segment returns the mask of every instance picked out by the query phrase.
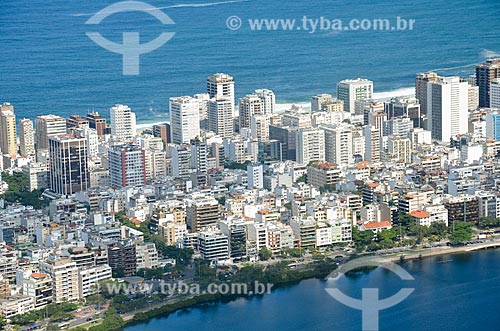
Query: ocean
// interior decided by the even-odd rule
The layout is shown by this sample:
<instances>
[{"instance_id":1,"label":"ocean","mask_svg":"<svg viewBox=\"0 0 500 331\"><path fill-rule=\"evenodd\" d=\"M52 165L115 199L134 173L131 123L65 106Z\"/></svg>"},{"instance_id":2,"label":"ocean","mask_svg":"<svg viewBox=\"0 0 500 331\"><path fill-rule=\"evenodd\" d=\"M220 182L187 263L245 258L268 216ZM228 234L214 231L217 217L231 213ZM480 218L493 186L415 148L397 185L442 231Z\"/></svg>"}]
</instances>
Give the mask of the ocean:
<instances>
[{"instance_id":1,"label":"ocean","mask_svg":"<svg viewBox=\"0 0 500 331\"><path fill-rule=\"evenodd\" d=\"M168 101L170 97L205 92L206 76L218 72L227 72L235 77L237 98L260 88L270 88L276 92L278 104L309 102L311 96L320 93L335 93L336 83L341 79L364 77L373 80L378 97L412 93L415 74L433 69L444 75L468 75L474 72L474 64L500 54L499 0L420 0L351 1L343 0L279 1L259 0L237 1L209 0L146 0L169 15L176 25L163 25L154 17L143 12L116 13L104 19L100 25L91 26L84 23L97 12L116 1L18 0L2 0L0 7L1 18L0 23L0 101L13 103L18 117L33 118L41 114L53 113L64 116L95 110L107 116L111 106L117 103L128 104L137 114L139 124L168 120ZM315 31L250 31L248 19L300 19L305 16L315 19L395 19L399 17L416 20L413 31ZM140 76L122 76L122 55L103 50L84 34L96 31L116 43L121 43L123 32L138 31L142 42L150 41L166 30L177 34L160 49L140 56ZM244 24L240 30L232 31L227 28L226 19L230 16L239 16Z\"/></svg>"},{"instance_id":2,"label":"ocean","mask_svg":"<svg viewBox=\"0 0 500 331\"><path fill-rule=\"evenodd\" d=\"M391 272L381 268L365 273L357 273L348 277L341 277L335 285L347 295L360 299L362 288L380 288L380 299L388 298L404 287L414 288L414 292L405 300L393 307L381 311L379 317L379 330L384 331L429 331L433 330L466 331L476 330L489 331L498 331L500 327L500 317L498 313L498 293L500 293L500 250L485 251L434 257L403 262L401 266L412 275L415 281L402 281ZM229 331L279 330L296 331L362 331L361 312L344 306L328 295L325 289L333 286L323 280L312 279L303 281L297 285L280 288L268 295L246 299L240 299L227 303L213 303L176 312L167 317L153 319L147 322L125 328L125 331L179 331L184 330Z\"/></svg>"}]
</instances>

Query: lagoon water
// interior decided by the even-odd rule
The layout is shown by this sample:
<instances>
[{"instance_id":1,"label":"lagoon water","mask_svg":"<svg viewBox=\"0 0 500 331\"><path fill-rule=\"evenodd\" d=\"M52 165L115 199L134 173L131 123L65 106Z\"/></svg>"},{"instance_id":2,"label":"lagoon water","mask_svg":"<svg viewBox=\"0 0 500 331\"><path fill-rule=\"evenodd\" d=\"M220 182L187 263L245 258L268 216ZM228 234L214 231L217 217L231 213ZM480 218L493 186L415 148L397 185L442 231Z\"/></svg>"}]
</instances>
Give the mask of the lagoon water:
<instances>
[{"instance_id":1,"label":"lagoon water","mask_svg":"<svg viewBox=\"0 0 500 331\"><path fill-rule=\"evenodd\" d=\"M380 268L368 273L359 273L350 278L342 277L335 286L350 296L361 298L361 288L368 287L380 288L380 297L385 298L394 294L403 287L414 287L414 291L405 301L380 313L380 331L432 331L436 330L465 331L479 330L486 331L500 331L500 315L498 314L500 286L500 249L479 252L449 255L404 262L402 266L414 277L415 281L402 281L391 272ZM306 280L296 285L278 289L269 295L248 299L240 299L227 303L214 303L178 312L166 317L154 319L148 322L128 327L124 331L181 331L185 330L228 331L280 330L295 331L354 331L361 330L361 313L340 304L327 294L324 288L331 287L328 282L317 280Z\"/></svg>"},{"instance_id":2,"label":"lagoon water","mask_svg":"<svg viewBox=\"0 0 500 331\"><path fill-rule=\"evenodd\" d=\"M84 25L92 15L117 0L83 1L51 0L2 0L0 7L1 18L0 23L0 100L15 104L17 116L31 118L44 113L53 113L65 116L94 109L108 115L108 108L115 103L129 104L137 113L139 123L168 120L168 97L205 92L205 76L217 72L226 72L235 76L237 98L259 88L275 89L279 103L306 102L316 93L335 93L335 85L340 79L366 77L374 81L376 92L411 93L415 73L436 69L441 73L467 75L473 72L473 64L500 54L500 2L496 0L359 0L304 0L298 1L270 0L227 1L221 0L144 0L168 13L176 24L164 26L147 13L128 12L111 15L98 26ZM257 18L286 18L299 20L303 17L341 20L385 18L393 20L398 16L416 21L414 31L353 31L341 32L323 31L312 34L305 31L250 31L247 20ZM119 44L123 31L139 31L143 42L154 39L163 31L176 32L174 38L158 50L141 56L140 76L123 76L121 70L121 55L109 52L94 44L84 33L93 31L99 32L105 37ZM238 31L229 31L226 26L226 18L233 15L240 16L245 25Z\"/></svg>"}]
</instances>

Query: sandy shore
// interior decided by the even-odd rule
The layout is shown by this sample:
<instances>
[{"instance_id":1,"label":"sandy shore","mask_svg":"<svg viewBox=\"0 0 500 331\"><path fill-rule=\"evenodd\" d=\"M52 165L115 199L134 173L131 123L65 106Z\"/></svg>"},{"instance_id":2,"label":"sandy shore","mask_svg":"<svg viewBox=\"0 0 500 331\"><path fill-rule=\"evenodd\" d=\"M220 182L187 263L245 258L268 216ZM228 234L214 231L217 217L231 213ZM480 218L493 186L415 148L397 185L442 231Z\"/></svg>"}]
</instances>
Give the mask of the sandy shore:
<instances>
[{"instance_id":1,"label":"sandy shore","mask_svg":"<svg viewBox=\"0 0 500 331\"><path fill-rule=\"evenodd\" d=\"M500 239L494 239L496 240L486 242L481 244L476 244L464 246L454 247L447 246L424 249L417 249L410 251L392 254L384 256L379 256L382 258L392 262L396 262L400 261L402 255L404 260L409 260L444 255L462 253L470 252L487 249L492 249L500 247Z\"/></svg>"}]
</instances>

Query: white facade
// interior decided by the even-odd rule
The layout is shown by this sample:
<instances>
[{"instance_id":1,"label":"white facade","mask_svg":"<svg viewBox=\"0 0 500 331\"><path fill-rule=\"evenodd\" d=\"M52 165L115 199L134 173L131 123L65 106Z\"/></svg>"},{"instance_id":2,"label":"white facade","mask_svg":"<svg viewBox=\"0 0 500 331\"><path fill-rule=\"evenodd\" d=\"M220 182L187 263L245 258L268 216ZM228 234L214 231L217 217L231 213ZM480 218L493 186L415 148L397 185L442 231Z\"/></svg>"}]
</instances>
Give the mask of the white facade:
<instances>
[{"instance_id":1,"label":"white facade","mask_svg":"<svg viewBox=\"0 0 500 331\"><path fill-rule=\"evenodd\" d=\"M250 122L251 137L259 141L269 141L269 117L266 115L255 115L251 117Z\"/></svg>"},{"instance_id":2,"label":"white facade","mask_svg":"<svg viewBox=\"0 0 500 331\"><path fill-rule=\"evenodd\" d=\"M372 162L379 162L381 158L381 144L382 146L381 139L380 130L379 130L373 126L369 125L364 128L365 148L365 152L364 156L365 160Z\"/></svg>"},{"instance_id":3,"label":"white facade","mask_svg":"<svg viewBox=\"0 0 500 331\"><path fill-rule=\"evenodd\" d=\"M223 138L231 138L233 134L233 109L234 107L230 98L222 97L218 99L211 99L208 104L208 124L209 130L215 133Z\"/></svg>"},{"instance_id":4,"label":"white facade","mask_svg":"<svg viewBox=\"0 0 500 331\"><path fill-rule=\"evenodd\" d=\"M312 161L325 161L325 131L319 128L305 128L297 131L296 136L296 159L298 163L303 164L307 164Z\"/></svg>"},{"instance_id":5,"label":"white facade","mask_svg":"<svg viewBox=\"0 0 500 331\"><path fill-rule=\"evenodd\" d=\"M125 105L118 104L110 108L111 132L118 140L125 142L131 141L136 134L136 117L129 107Z\"/></svg>"},{"instance_id":6,"label":"white facade","mask_svg":"<svg viewBox=\"0 0 500 331\"><path fill-rule=\"evenodd\" d=\"M79 293L80 298L84 298L91 295L98 293L99 287L99 282L103 280L112 278L112 268L108 265L102 265L79 270L78 274L79 288L80 292Z\"/></svg>"},{"instance_id":7,"label":"white facade","mask_svg":"<svg viewBox=\"0 0 500 331\"><path fill-rule=\"evenodd\" d=\"M255 115L266 115L265 111L264 102L257 94L251 94L239 99L239 128L240 130L244 128L250 128L250 124L251 118Z\"/></svg>"},{"instance_id":8,"label":"white facade","mask_svg":"<svg viewBox=\"0 0 500 331\"><path fill-rule=\"evenodd\" d=\"M66 120L60 116L52 115L46 115L44 116L38 116L35 123L36 147L37 150L44 149L48 149L48 136L54 135L65 134L67 130L66 129Z\"/></svg>"},{"instance_id":9,"label":"white facade","mask_svg":"<svg viewBox=\"0 0 500 331\"><path fill-rule=\"evenodd\" d=\"M321 128L325 133L325 161L338 165L347 165L353 163L353 137L352 128L348 125L341 125L337 126L322 126Z\"/></svg>"},{"instance_id":10,"label":"white facade","mask_svg":"<svg viewBox=\"0 0 500 331\"><path fill-rule=\"evenodd\" d=\"M144 269L154 269L159 267L158 258L158 252L154 243L142 243L136 245L136 252L137 270Z\"/></svg>"},{"instance_id":11,"label":"white facade","mask_svg":"<svg viewBox=\"0 0 500 331\"><path fill-rule=\"evenodd\" d=\"M207 78L207 92L210 98L220 99L224 98L229 100L230 105L231 109L231 116L234 116L234 112L235 96L234 89L235 83L233 77L227 74L221 73L217 73L212 75Z\"/></svg>"},{"instance_id":12,"label":"white facade","mask_svg":"<svg viewBox=\"0 0 500 331\"><path fill-rule=\"evenodd\" d=\"M464 134L468 133L468 82L461 82L459 77L442 77L437 81L427 83L427 102L428 126L432 134L432 138L439 141L448 141L453 137L459 134Z\"/></svg>"},{"instance_id":13,"label":"white facade","mask_svg":"<svg viewBox=\"0 0 500 331\"><path fill-rule=\"evenodd\" d=\"M41 271L50 275L52 279L53 295L56 303L60 303L66 301L72 301L80 299L80 294L78 274L78 268L75 263L68 259L39 263Z\"/></svg>"},{"instance_id":14,"label":"white facade","mask_svg":"<svg viewBox=\"0 0 500 331\"><path fill-rule=\"evenodd\" d=\"M354 115L355 111L355 101L365 99L372 99L373 95L373 82L366 79L359 78L354 80L346 80L340 81L337 85L337 99L344 101L344 111L349 112Z\"/></svg>"},{"instance_id":15,"label":"white facade","mask_svg":"<svg viewBox=\"0 0 500 331\"><path fill-rule=\"evenodd\" d=\"M263 104L264 114L269 115L273 114L275 112L276 104L276 99L275 94L272 90L266 89L258 89L254 92L263 102Z\"/></svg>"},{"instance_id":16,"label":"white facade","mask_svg":"<svg viewBox=\"0 0 500 331\"><path fill-rule=\"evenodd\" d=\"M28 119L23 119L19 121L19 128L20 148L20 152L22 156L30 157L35 155L35 135L34 126L32 121Z\"/></svg>"},{"instance_id":17,"label":"white facade","mask_svg":"<svg viewBox=\"0 0 500 331\"><path fill-rule=\"evenodd\" d=\"M412 163L412 149L413 151L412 143L410 139L405 137L391 136L388 139L388 151L389 157L393 160L397 162Z\"/></svg>"},{"instance_id":18,"label":"white facade","mask_svg":"<svg viewBox=\"0 0 500 331\"><path fill-rule=\"evenodd\" d=\"M493 108L500 108L500 78L496 78L494 79L493 79L490 85L490 107Z\"/></svg>"},{"instance_id":19,"label":"white facade","mask_svg":"<svg viewBox=\"0 0 500 331\"><path fill-rule=\"evenodd\" d=\"M248 187L249 189L256 188L261 189L264 187L263 182L263 165L259 164L248 164L247 167Z\"/></svg>"},{"instance_id":20,"label":"white facade","mask_svg":"<svg viewBox=\"0 0 500 331\"><path fill-rule=\"evenodd\" d=\"M192 139L199 135L200 131L200 107L199 100L188 96L170 98L169 105L170 103L170 113L171 119L170 123L171 127L171 138L173 143L178 144L189 143L191 139Z\"/></svg>"}]
</instances>

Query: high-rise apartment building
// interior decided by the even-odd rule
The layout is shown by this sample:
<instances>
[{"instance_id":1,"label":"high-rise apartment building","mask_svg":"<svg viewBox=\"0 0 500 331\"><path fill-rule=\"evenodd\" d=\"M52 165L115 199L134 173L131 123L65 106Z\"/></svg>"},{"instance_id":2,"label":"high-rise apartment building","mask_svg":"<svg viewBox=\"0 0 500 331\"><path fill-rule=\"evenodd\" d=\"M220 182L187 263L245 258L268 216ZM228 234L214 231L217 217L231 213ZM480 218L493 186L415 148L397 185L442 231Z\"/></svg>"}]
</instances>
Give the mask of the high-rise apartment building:
<instances>
[{"instance_id":1,"label":"high-rise apartment building","mask_svg":"<svg viewBox=\"0 0 500 331\"><path fill-rule=\"evenodd\" d=\"M7 154L14 158L17 154L16 131L16 119L14 111L14 107L9 103L5 103L2 105L0 105L0 149L2 154Z\"/></svg>"},{"instance_id":2,"label":"high-rise apartment building","mask_svg":"<svg viewBox=\"0 0 500 331\"><path fill-rule=\"evenodd\" d=\"M359 78L354 80L346 80L340 81L337 85L337 99L344 101L344 111L349 112L354 115L355 111L355 101L365 99L372 99L373 95L373 82L366 79Z\"/></svg>"},{"instance_id":3,"label":"high-rise apartment building","mask_svg":"<svg viewBox=\"0 0 500 331\"><path fill-rule=\"evenodd\" d=\"M161 138L165 145L166 144L171 143L171 127L169 123L164 123L160 124L157 124L153 125L153 136Z\"/></svg>"},{"instance_id":4,"label":"high-rise apartment building","mask_svg":"<svg viewBox=\"0 0 500 331\"><path fill-rule=\"evenodd\" d=\"M272 90L266 89L258 89L253 92L263 101L263 104L264 114L268 115L272 115L275 111L276 105L276 98L275 94Z\"/></svg>"},{"instance_id":5,"label":"high-rise apartment building","mask_svg":"<svg viewBox=\"0 0 500 331\"><path fill-rule=\"evenodd\" d=\"M110 184L113 188L119 188L131 186L140 186L146 184L145 154L144 150L135 145L122 145L118 146L114 146L108 151Z\"/></svg>"},{"instance_id":6,"label":"high-rise apartment building","mask_svg":"<svg viewBox=\"0 0 500 331\"><path fill-rule=\"evenodd\" d=\"M125 105L118 104L110 108L111 130L111 134L121 141L126 142L131 142L136 133L136 117L129 107Z\"/></svg>"},{"instance_id":7,"label":"high-rise apartment building","mask_svg":"<svg viewBox=\"0 0 500 331\"><path fill-rule=\"evenodd\" d=\"M218 99L211 99L208 104L208 124L209 130L219 135L223 138L231 138L233 134L233 107L231 99L226 97L222 97Z\"/></svg>"},{"instance_id":8,"label":"high-rise apartment building","mask_svg":"<svg viewBox=\"0 0 500 331\"><path fill-rule=\"evenodd\" d=\"M389 158L397 162L403 162L407 164L411 163L412 159L411 160L412 150L412 143L410 139L406 137L396 136L390 136L388 139L388 150Z\"/></svg>"},{"instance_id":9,"label":"high-rise apartment building","mask_svg":"<svg viewBox=\"0 0 500 331\"><path fill-rule=\"evenodd\" d=\"M35 134L36 148L37 150L44 149L48 149L48 137L54 135L58 135L67 133L66 124L66 120L60 116L52 115L45 115L43 116L37 116L35 123Z\"/></svg>"},{"instance_id":10,"label":"high-rise apartment building","mask_svg":"<svg viewBox=\"0 0 500 331\"><path fill-rule=\"evenodd\" d=\"M500 141L500 115L498 111L491 111L487 113L485 117L486 121L486 136L488 139L492 139L498 141Z\"/></svg>"},{"instance_id":11,"label":"high-rise apartment building","mask_svg":"<svg viewBox=\"0 0 500 331\"><path fill-rule=\"evenodd\" d=\"M87 190L90 186L90 182L88 164L88 154L87 139L68 134L60 134L62 135L49 136L49 157L50 161L49 170L49 186L52 192L62 195L70 195L80 191Z\"/></svg>"},{"instance_id":12,"label":"high-rise apartment building","mask_svg":"<svg viewBox=\"0 0 500 331\"><path fill-rule=\"evenodd\" d=\"M263 101L260 97L255 94L251 94L239 99L239 129L246 128L250 128L250 123L252 116L265 114L264 105Z\"/></svg>"},{"instance_id":13,"label":"high-rise apartment building","mask_svg":"<svg viewBox=\"0 0 500 331\"><path fill-rule=\"evenodd\" d=\"M382 141L381 134L379 129L372 125L368 125L364 128L365 146L365 155L364 159L371 162L380 162L381 158Z\"/></svg>"},{"instance_id":14,"label":"high-rise apartment building","mask_svg":"<svg viewBox=\"0 0 500 331\"><path fill-rule=\"evenodd\" d=\"M68 258L45 261L40 262L40 271L47 274L51 277L52 283L53 298L55 303L61 303L67 301L74 301L79 299L78 267L77 267L75 262Z\"/></svg>"},{"instance_id":15,"label":"high-rise apartment building","mask_svg":"<svg viewBox=\"0 0 500 331\"><path fill-rule=\"evenodd\" d=\"M416 98L419 102L421 107L420 109L422 115L427 114L427 83L431 82L435 82L441 77L437 73L431 72L420 74L416 76L415 93Z\"/></svg>"},{"instance_id":16,"label":"high-rise apartment building","mask_svg":"<svg viewBox=\"0 0 500 331\"><path fill-rule=\"evenodd\" d=\"M496 78L500 78L500 58L486 61L476 66L476 81L479 88L479 107L490 107L490 85L492 81Z\"/></svg>"},{"instance_id":17,"label":"high-rise apartment building","mask_svg":"<svg viewBox=\"0 0 500 331\"><path fill-rule=\"evenodd\" d=\"M86 118L89 123L89 127L96 130L98 136L101 137L105 135L106 134L110 134L110 128L107 124L106 119L101 116L98 112L91 112L86 115Z\"/></svg>"},{"instance_id":18,"label":"high-rise apartment building","mask_svg":"<svg viewBox=\"0 0 500 331\"><path fill-rule=\"evenodd\" d=\"M492 108L496 108L500 109L500 78L497 78L493 79L490 85L490 107Z\"/></svg>"},{"instance_id":19,"label":"high-rise apartment building","mask_svg":"<svg viewBox=\"0 0 500 331\"><path fill-rule=\"evenodd\" d=\"M22 283L23 287L22 291L23 295L29 296L34 298L34 308L38 310L44 307L49 304L53 302L53 296L52 281L51 277L47 274L41 273L32 273L28 278L23 280Z\"/></svg>"},{"instance_id":20,"label":"high-rise apartment building","mask_svg":"<svg viewBox=\"0 0 500 331\"><path fill-rule=\"evenodd\" d=\"M347 165L353 163L353 134L351 126L347 125L343 125L333 126L329 125L320 127L325 133L325 161L338 165Z\"/></svg>"},{"instance_id":21,"label":"high-rise apartment building","mask_svg":"<svg viewBox=\"0 0 500 331\"><path fill-rule=\"evenodd\" d=\"M427 106L428 124L429 128L432 133L432 138L441 141L446 141L458 134L464 134L468 132L468 83L460 80L460 77L440 77L437 81L428 83L427 88Z\"/></svg>"},{"instance_id":22,"label":"high-rise apartment building","mask_svg":"<svg viewBox=\"0 0 500 331\"><path fill-rule=\"evenodd\" d=\"M198 232L204 228L208 226L214 225L221 220L221 215L222 209L218 202L215 198L209 196L201 195L196 195L186 201L187 206L186 213L186 218L187 224L191 232Z\"/></svg>"},{"instance_id":23,"label":"high-rise apartment building","mask_svg":"<svg viewBox=\"0 0 500 331\"><path fill-rule=\"evenodd\" d=\"M256 140L264 142L269 141L269 117L266 115L255 115L253 116L252 116L250 121L251 137Z\"/></svg>"},{"instance_id":24,"label":"high-rise apartment building","mask_svg":"<svg viewBox=\"0 0 500 331\"><path fill-rule=\"evenodd\" d=\"M169 104L170 106L170 115L171 119L170 123L171 127L171 141L176 144L180 144L189 143L191 139L199 135L200 131L199 102L197 99L187 96L170 98Z\"/></svg>"},{"instance_id":25,"label":"high-rise apartment building","mask_svg":"<svg viewBox=\"0 0 500 331\"><path fill-rule=\"evenodd\" d=\"M35 135L34 126L32 121L28 119L23 119L19 121L19 127L20 149L20 155L28 157L32 157L36 154L35 151Z\"/></svg>"},{"instance_id":26,"label":"high-rise apartment building","mask_svg":"<svg viewBox=\"0 0 500 331\"><path fill-rule=\"evenodd\" d=\"M235 92L235 82L233 77L227 74L221 73L217 73L212 75L207 78L207 92L209 95L210 99L218 99L223 98L228 99L231 106L231 116L234 116Z\"/></svg>"},{"instance_id":27,"label":"high-rise apartment building","mask_svg":"<svg viewBox=\"0 0 500 331\"><path fill-rule=\"evenodd\" d=\"M313 96L311 100L311 111L313 112L317 112L321 111L323 104L330 103L328 102L333 102L334 100L333 96L329 94L320 94Z\"/></svg>"},{"instance_id":28,"label":"high-rise apartment building","mask_svg":"<svg viewBox=\"0 0 500 331\"><path fill-rule=\"evenodd\" d=\"M394 117L407 117L411 119L413 123L413 127L421 127L421 105L418 99L414 98L404 98L398 97L384 103L385 107L384 111L387 115L390 120Z\"/></svg>"},{"instance_id":29,"label":"high-rise apartment building","mask_svg":"<svg viewBox=\"0 0 500 331\"><path fill-rule=\"evenodd\" d=\"M296 136L296 159L298 163L303 164L308 164L312 161L325 161L325 131L319 128L304 128L297 131Z\"/></svg>"}]
</instances>

